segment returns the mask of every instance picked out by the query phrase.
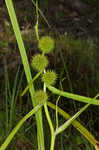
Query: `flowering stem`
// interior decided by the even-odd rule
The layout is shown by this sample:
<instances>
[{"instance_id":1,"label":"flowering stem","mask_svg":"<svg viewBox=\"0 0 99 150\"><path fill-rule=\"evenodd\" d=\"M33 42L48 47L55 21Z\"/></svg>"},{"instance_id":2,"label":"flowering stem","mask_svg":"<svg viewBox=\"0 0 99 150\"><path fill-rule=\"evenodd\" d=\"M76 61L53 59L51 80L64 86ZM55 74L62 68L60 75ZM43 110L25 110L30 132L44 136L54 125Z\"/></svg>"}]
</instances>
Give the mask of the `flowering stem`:
<instances>
[{"instance_id":1,"label":"flowering stem","mask_svg":"<svg viewBox=\"0 0 99 150\"><path fill-rule=\"evenodd\" d=\"M47 105L47 101L45 104L44 102L44 108L46 116L46 117L48 121L51 133L51 141L50 150L54 150L55 138L54 129L51 119L48 109ZM46 84L44 82L44 92L46 92ZM44 74L46 72L44 69Z\"/></svg>"}]
</instances>

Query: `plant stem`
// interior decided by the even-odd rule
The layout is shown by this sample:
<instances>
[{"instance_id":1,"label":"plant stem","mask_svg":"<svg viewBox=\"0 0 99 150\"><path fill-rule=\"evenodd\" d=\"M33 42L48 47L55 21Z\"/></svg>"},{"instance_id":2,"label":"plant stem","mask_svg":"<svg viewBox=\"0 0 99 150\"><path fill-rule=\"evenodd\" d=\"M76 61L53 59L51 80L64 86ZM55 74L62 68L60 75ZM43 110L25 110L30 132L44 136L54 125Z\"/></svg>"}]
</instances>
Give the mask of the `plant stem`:
<instances>
[{"instance_id":1,"label":"plant stem","mask_svg":"<svg viewBox=\"0 0 99 150\"><path fill-rule=\"evenodd\" d=\"M76 120L75 119L72 123L73 126L85 137L86 137L86 138L92 145L96 146L96 145L98 142L90 132ZM57 110L61 116L62 115L65 119L69 119L72 117L70 115L57 106ZM47 102L47 105L51 108L55 110L56 110L56 106L50 102Z\"/></svg>"},{"instance_id":2,"label":"plant stem","mask_svg":"<svg viewBox=\"0 0 99 150\"><path fill-rule=\"evenodd\" d=\"M54 150L55 138L54 129L50 116L47 105L47 101L44 105L44 108L47 120L48 121L51 133L51 139L50 150ZM46 92L46 84L44 82L44 92ZM44 74L46 71L47 70L44 70Z\"/></svg>"},{"instance_id":3,"label":"plant stem","mask_svg":"<svg viewBox=\"0 0 99 150\"><path fill-rule=\"evenodd\" d=\"M54 130L52 122L48 111L47 104L46 102L44 105L44 107L45 113L50 127L51 135L51 141L50 150L54 150L55 138Z\"/></svg>"},{"instance_id":4,"label":"plant stem","mask_svg":"<svg viewBox=\"0 0 99 150\"><path fill-rule=\"evenodd\" d=\"M81 102L82 102L95 105L99 105L99 100L95 100L95 98L92 98L79 95L67 92L62 91L56 88L49 85L47 85L47 87L52 93L62 96L67 97L67 98Z\"/></svg>"},{"instance_id":5,"label":"plant stem","mask_svg":"<svg viewBox=\"0 0 99 150\"><path fill-rule=\"evenodd\" d=\"M50 150L54 150L55 140L56 136L57 135L53 134L51 139L51 143Z\"/></svg>"},{"instance_id":6,"label":"plant stem","mask_svg":"<svg viewBox=\"0 0 99 150\"><path fill-rule=\"evenodd\" d=\"M67 121L59 127L56 129L55 134L56 135L57 135L64 131L67 127L71 125L74 120L80 115L81 115L81 113L87 109L90 104L86 104L85 106L80 109L80 111L79 111L72 117Z\"/></svg>"},{"instance_id":7,"label":"plant stem","mask_svg":"<svg viewBox=\"0 0 99 150\"><path fill-rule=\"evenodd\" d=\"M24 45L21 34L19 27L19 26L15 12L13 5L12 0L5 0L5 1L8 11L11 21L14 31L17 41L20 52L20 53L22 60L26 76L28 83L30 83L32 79L31 73L28 60ZM42 150L46 149L44 147L44 139L43 130L42 115L42 110L40 109L36 114L36 116L37 130L39 145L37 146L39 146L38 150ZM33 106L35 106L35 99L34 101L33 97L35 90L34 92L34 87L32 84L29 89L30 93Z\"/></svg>"},{"instance_id":8,"label":"plant stem","mask_svg":"<svg viewBox=\"0 0 99 150\"><path fill-rule=\"evenodd\" d=\"M40 14L50 29L51 29L51 26L48 22L42 11L38 8L38 10ZM36 7L36 5L34 1L35 0L32 0L33 5Z\"/></svg>"},{"instance_id":9,"label":"plant stem","mask_svg":"<svg viewBox=\"0 0 99 150\"><path fill-rule=\"evenodd\" d=\"M37 18L35 27L36 35L37 40L39 41L39 37L38 26L38 20L39 16L38 11L38 0L36 0L36 18Z\"/></svg>"},{"instance_id":10,"label":"plant stem","mask_svg":"<svg viewBox=\"0 0 99 150\"><path fill-rule=\"evenodd\" d=\"M8 145L11 141L20 128L26 120L39 110L44 104L46 102L41 103L43 104L38 105L34 108L27 114L22 118L16 126L11 132L2 145L1 144L0 150L5 150L6 149Z\"/></svg>"}]
</instances>

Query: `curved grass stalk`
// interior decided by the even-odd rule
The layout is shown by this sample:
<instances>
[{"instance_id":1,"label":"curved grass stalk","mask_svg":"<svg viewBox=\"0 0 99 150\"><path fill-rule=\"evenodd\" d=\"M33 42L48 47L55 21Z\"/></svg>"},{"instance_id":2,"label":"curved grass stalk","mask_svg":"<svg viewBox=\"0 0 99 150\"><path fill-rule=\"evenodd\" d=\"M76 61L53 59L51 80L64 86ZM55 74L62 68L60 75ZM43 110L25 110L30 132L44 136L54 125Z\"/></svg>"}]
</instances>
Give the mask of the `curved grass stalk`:
<instances>
[{"instance_id":1,"label":"curved grass stalk","mask_svg":"<svg viewBox=\"0 0 99 150\"><path fill-rule=\"evenodd\" d=\"M81 102L82 102L95 105L99 105L99 100L95 100L95 98L93 98L82 96L75 94L74 94L67 92L62 91L56 88L49 85L47 85L47 88L53 93L67 98Z\"/></svg>"},{"instance_id":2,"label":"curved grass stalk","mask_svg":"<svg viewBox=\"0 0 99 150\"><path fill-rule=\"evenodd\" d=\"M44 20L48 26L50 29L51 27L51 26L48 22L42 11L38 8L38 10ZM34 1L35 0L32 0L33 5L36 7L36 5Z\"/></svg>"},{"instance_id":3,"label":"curved grass stalk","mask_svg":"<svg viewBox=\"0 0 99 150\"><path fill-rule=\"evenodd\" d=\"M47 101L44 105L45 114L50 128L51 135L51 139L50 150L54 150L55 141L55 137L56 137L54 133L54 129L50 115L48 110L47 103ZM46 84L44 82L44 89L43 87L45 93L46 91ZM47 70L44 70L44 74L46 71Z\"/></svg>"},{"instance_id":4,"label":"curved grass stalk","mask_svg":"<svg viewBox=\"0 0 99 150\"><path fill-rule=\"evenodd\" d=\"M48 121L51 133L51 141L50 150L54 150L55 139L56 135L55 136L53 125L48 111L47 104L47 103L44 104L44 108L46 116L46 117Z\"/></svg>"},{"instance_id":5,"label":"curved grass stalk","mask_svg":"<svg viewBox=\"0 0 99 150\"><path fill-rule=\"evenodd\" d=\"M97 146L99 143L89 131L76 120L75 119L72 123L73 126L87 139L92 145ZM62 115L65 119L69 119L72 117L70 115L57 106L57 110L61 116ZM50 102L47 102L47 105L51 108L55 110L56 110L56 106Z\"/></svg>"},{"instance_id":6,"label":"curved grass stalk","mask_svg":"<svg viewBox=\"0 0 99 150\"><path fill-rule=\"evenodd\" d=\"M60 97L59 95L56 101L56 130L58 127L58 111L57 110L58 104Z\"/></svg>"},{"instance_id":7,"label":"curved grass stalk","mask_svg":"<svg viewBox=\"0 0 99 150\"><path fill-rule=\"evenodd\" d=\"M6 149L8 145L11 141L20 128L26 120L34 114L43 106L45 102L43 102L43 103L38 105L34 108L26 115L21 119L21 120L12 131L6 139L2 145L1 144L0 150L5 150Z\"/></svg>"},{"instance_id":8,"label":"curved grass stalk","mask_svg":"<svg viewBox=\"0 0 99 150\"><path fill-rule=\"evenodd\" d=\"M38 0L36 0L36 23L35 27L36 35L37 40L39 41L39 37L38 26L38 21L39 17L38 10Z\"/></svg>"}]
</instances>

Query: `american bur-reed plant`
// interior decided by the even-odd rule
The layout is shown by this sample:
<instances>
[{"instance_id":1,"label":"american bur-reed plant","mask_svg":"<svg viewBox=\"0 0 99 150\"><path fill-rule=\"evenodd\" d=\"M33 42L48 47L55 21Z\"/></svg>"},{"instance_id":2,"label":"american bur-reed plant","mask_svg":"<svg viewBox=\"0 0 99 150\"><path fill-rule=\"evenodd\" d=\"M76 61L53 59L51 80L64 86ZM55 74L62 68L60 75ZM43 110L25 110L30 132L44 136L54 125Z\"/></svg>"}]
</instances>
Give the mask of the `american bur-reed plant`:
<instances>
[{"instance_id":1,"label":"american bur-reed plant","mask_svg":"<svg viewBox=\"0 0 99 150\"><path fill-rule=\"evenodd\" d=\"M33 109L22 118L19 122L12 130L1 146L0 150L5 150L14 137L15 135L26 120L30 117L35 114L36 118L37 133L38 149L39 150L44 150L46 149L44 139L43 121L42 118L42 107L44 107L44 109L49 126L51 135L50 150L54 150L56 136L57 136L65 130L72 124L90 143L94 146L96 150L99 150L99 143L89 131L76 120L77 117L81 114L91 105L99 105L99 100L97 100L98 94L93 98L89 97L87 97L75 94L64 91L58 90L60 89L55 88L55 83L58 79L58 75L56 74L54 70L47 70L47 66L49 62L46 55L52 51L53 50L54 50L55 43L54 39L48 36L39 37L38 26L38 1L36 1L36 6L37 20L35 28L36 32L36 36L38 41L38 47L41 51L41 53L37 54L36 55L32 57L31 65L33 69L37 71L37 73L32 79L32 77L28 60L21 34L16 16L13 5L12 0L5 0L8 11L15 34L20 52L21 57L28 84L23 92L22 92L21 96L24 96L28 90L29 89L33 106ZM49 96L47 92L48 90L54 94L58 95L61 100L61 96L66 97L66 100L69 99L81 102L86 103L84 107L83 107L75 114L72 117L67 113L56 105L54 105L51 101ZM54 124L53 126L52 120L49 113L48 107L56 111L56 115L58 113L66 119L65 123L64 123L60 126L56 124L56 129ZM38 89L36 92L33 84L40 76L41 80L41 81L43 85L43 89ZM58 117L56 117L56 121L58 124Z\"/></svg>"}]
</instances>

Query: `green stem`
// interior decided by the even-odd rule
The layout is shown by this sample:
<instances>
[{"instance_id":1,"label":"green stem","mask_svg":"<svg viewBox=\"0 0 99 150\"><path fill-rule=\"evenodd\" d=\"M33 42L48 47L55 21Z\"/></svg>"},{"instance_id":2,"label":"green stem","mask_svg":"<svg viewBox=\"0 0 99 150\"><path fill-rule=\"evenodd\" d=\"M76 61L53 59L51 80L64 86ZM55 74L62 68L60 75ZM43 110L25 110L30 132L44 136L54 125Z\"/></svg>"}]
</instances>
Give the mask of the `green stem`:
<instances>
[{"instance_id":1,"label":"green stem","mask_svg":"<svg viewBox=\"0 0 99 150\"><path fill-rule=\"evenodd\" d=\"M54 132L54 130L51 119L48 111L47 104L45 102L44 107L45 111L48 122L50 127L51 133L52 135Z\"/></svg>"},{"instance_id":2,"label":"green stem","mask_svg":"<svg viewBox=\"0 0 99 150\"><path fill-rule=\"evenodd\" d=\"M85 137L86 137L86 138L89 142L95 146L96 146L96 145L98 142L90 132L76 120L75 119L72 123L73 126ZM57 107L57 110L61 116L62 115L65 119L69 119L72 117L70 115L61 109L62 108ZM56 106L50 102L47 102L47 105L51 108L55 110L56 110Z\"/></svg>"},{"instance_id":3,"label":"green stem","mask_svg":"<svg viewBox=\"0 0 99 150\"><path fill-rule=\"evenodd\" d=\"M81 113L87 109L90 104L86 104L83 108L79 109L81 110L79 111L72 117L67 121L59 127L56 129L55 134L56 135L57 135L64 131L67 127L71 125L74 120L80 115L81 115Z\"/></svg>"},{"instance_id":4,"label":"green stem","mask_svg":"<svg viewBox=\"0 0 99 150\"><path fill-rule=\"evenodd\" d=\"M44 20L48 26L50 28L51 28L50 24L48 22L42 11L38 8L38 10ZM33 5L36 7L36 5L34 1L35 0L32 0Z\"/></svg>"},{"instance_id":5,"label":"green stem","mask_svg":"<svg viewBox=\"0 0 99 150\"><path fill-rule=\"evenodd\" d=\"M50 150L54 150L55 140L56 136L57 135L53 134L51 139L51 143Z\"/></svg>"},{"instance_id":6,"label":"green stem","mask_svg":"<svg viewBox=\"0 0 99 150\"><path fill-rule=\"evenodd\" d=\"M48 121L51 133L51 141L50 150L54 150L55 138L54 130L52 122L48 111L47 104L46 102L44 105L44 107L45 113Z\"/></svg>"},{"instance_id":7,"label":"green stem","mask_svg":"<svg viewBox=\"0 0 99 150\"><path fill-rule=\"evenodd\" d=\"M39 16L38 11L38 0L36 0L36 16L37 18L35 27L36 35L37 40L39 41L39 37L38 26L38 20Z\"/></svg>"},{"instance_id":8,"label":"green stem","mask_svg":"<svg viewBox=\"0 0 99 150\"><path fill-rule=\"evenodd\" d=\"M49 85L47 85L47 87L52 93L62 96L66 97L70 99L76 100L77 101L86 103L95 105L99 105L99 100L95 100L95 98L93 98L82 96L75 94L74 94L67 92L62 91L56 88Z\"/></svg>"},{"instance_id":9,"label":"green stem","mask_svg":"<svg viewBox=\"0 0 99 150\"><path fill-rule=\"evenodd\" d=\"M11 21L13 28L17 41L20 52L21 58L22 58L22 62L24 67L25 72L28 83L30 83L32 79L31 73L28 60L25 49L24 44L22 39L21 34L18 23L17 19L13 5L12 0L5 0L5 1L8 11ZM44 139L43 130L42 115L42 110L40 109L36 114L36 116L37 130L39 145L38 144L39 148L38 150L42 150L46 149L44 147ZM33 106L35 106L35 100L33 100L33 96L35 91L34 92L34 87L32 84L29 89L31 96Z\"/></svg>"},{"instance_id":10,"label":"green stem","mask_svg":"<svg viewBox=\"0 0 99 150\"><path fill-rule=\"evenodd\" d=\"M58 102L60 98L60 96L58 96L58 98L56 102L56 130L58 127L58 113L57 109L58 105Z\"/></svg>"},{"instance_id":11,"label":"green stem","mask_svg":"<svg viewBox=\"0 0 99 150\"><path fill-rule=\"evenodd\" d=\"M47 101L44 105L44 108L47 120L48 121L51 133L51 139L50 150L54 150L55 138L54 129L51 119L48 109L47 105ZM44 92L46 92L46 84L44 82ZM46 71L47 70L44 70L44 74Z\"/></svg>"},{"instance_id":12,"label":"green stem","mask_svg":"<svg viewBox=\"0 0 99 150\"><path fill-rule=\"evenodd\" d=\"M0 148L0 150L5 150L6 149L8 145L11 141L20 128L26 120L39 110L44 104L46 102L41 103L43 104L38 105L33 109L26 115L21 119L21 120L12 131L6 139Z\"/></svg>"}]
</instances>

